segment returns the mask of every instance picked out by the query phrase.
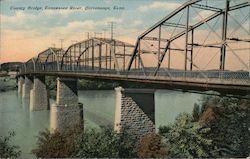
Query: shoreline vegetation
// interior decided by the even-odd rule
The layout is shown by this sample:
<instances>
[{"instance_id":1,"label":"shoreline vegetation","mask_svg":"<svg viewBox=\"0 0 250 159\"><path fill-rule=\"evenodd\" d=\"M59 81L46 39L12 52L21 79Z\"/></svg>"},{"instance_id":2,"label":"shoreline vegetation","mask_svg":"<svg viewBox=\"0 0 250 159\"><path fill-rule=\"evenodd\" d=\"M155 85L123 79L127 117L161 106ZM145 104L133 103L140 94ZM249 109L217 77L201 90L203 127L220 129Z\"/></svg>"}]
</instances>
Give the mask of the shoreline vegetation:
<instances>
[{"instance_id":1,"label":"shoreline vegetation","mask_svg":"<svg viewBox=\"0 0 250 159\"><path fill-rule=\"evenodd\" d=\"M192 113L180 113L176 118L175 122L160 127L158 133L147 134L140 140L133 138L133 135L128 132L120 133L114 132L110 126L102 126L100 130L90 129L82 129L76 128L62 132L51 132L44 130L38 134L37 144L33 149L31 153L39 158L68 157L80 157L101 158L105 157L120 158L132 158L136 157L145 158L157 158L161 157L174 158L245 158L249 156L250 142L250 99L242 99L225 97L221 97L205 95L194 104ZM12 145L8 142L14 136L13 133L8 136L0 136L0 142L1 146L0 157L18 157L20 153L18 145ZM78 85L79 90L104 89L113 89L121 83L104 82L102 81L79 80ZM8 77L0 77L0 91L16 89L16 79ZM45 79L48 88L52 94L56 92L56 77L50 77ZM4 151L11 149L13 151Z\"/></svg>"},{"instance_id":2,"label":"shoreline vegetation","mask_svg":"<svg viewBox=\"0 0 250 159\"><path fill-rule=\"evenodd\" d=\"M0 77L0 92L4 92L14 90L18 89L17 88L16 79L14 78L9 77L11 76L3 76L5 77Z\"/></svg>"},{"instance_id":3,"label":"shoreline vegetation","mask_svg":"<svg viewBox=\"0 0 250 159\"><path fill-rule=\"evenodd\" d=\"M245 158L249 156L250 142L250 131L248 130L250 126L250 100L224 97L204 96L194 105L192 113L180 113L176 118L175 122L160 127L158 133L145 134L141 139L134 138L132 134L125 129L119 133L115 132L110 126L101 126L101 129L84 129L77 127L60 132L56 131L52 132L46 130L39 132L36 145L33 149L31 153L40 158L105 158L109 157L114 158ZM19 154L19 148L15 146L14 154ZM4 147L13 147L8 143L4 143ZM5 157L14 157L9 155L5 153ZM4 156L0 152L0 157Z\"/></svg>"}]
</instances>

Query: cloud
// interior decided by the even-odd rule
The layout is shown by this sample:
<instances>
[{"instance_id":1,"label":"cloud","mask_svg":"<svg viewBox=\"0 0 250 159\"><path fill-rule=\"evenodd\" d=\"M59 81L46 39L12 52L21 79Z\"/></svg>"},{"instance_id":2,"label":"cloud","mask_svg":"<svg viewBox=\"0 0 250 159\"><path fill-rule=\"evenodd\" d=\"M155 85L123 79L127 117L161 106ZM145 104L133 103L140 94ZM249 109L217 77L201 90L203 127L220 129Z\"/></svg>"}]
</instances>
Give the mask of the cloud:
<instances>
[{"instance_id":1,"label":"cloud","mask_svg":"<svg viewBox=\"0 0 250 159\"><path fill-rule=\"evenodd\" d=\"M8 24L10 23L18 25L19 24L24 24L25 22L34 20L36 17L35 15L29 14L25 14L24 11L17 11L16 10L15 15L11 16L7 16L2 14L0 16L2 25L3 24Z\"/></svg>"},{"instance_id":2,"label":"cloud","mask_svg":"<svg viewBox=\"0 0 250 159\"><path fill-rule=\"evenodd\" d=\"M122 23L123 21L123 19L122 18L114 17L107 17L105 18L98 23L103 24L105 24L103 25L107 24L107 23L112 21L113 22L118 23Z\"/></svg>"},{"instance_id":3,"label":"cloud","mask_svg":"<svg viewBox=\"0 0 250 159\"><path fill-rule=\"evenodd\" d=\"M145 12L146 12L152 9L165 9L167 10L174 9L180 6L181 5L180 3L172 2L166 2L157 1L153 2L150 4L142 6L138 8L140 10L138 11Z\"/></svg>"}]
</instances>

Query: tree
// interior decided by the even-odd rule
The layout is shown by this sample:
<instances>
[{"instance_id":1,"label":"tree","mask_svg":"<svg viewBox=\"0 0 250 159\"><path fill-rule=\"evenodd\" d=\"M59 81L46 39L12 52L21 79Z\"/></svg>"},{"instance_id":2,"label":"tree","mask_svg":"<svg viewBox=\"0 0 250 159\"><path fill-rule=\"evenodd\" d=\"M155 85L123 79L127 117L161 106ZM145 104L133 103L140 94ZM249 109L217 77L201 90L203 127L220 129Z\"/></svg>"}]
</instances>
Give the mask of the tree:
<instances>
[{"instance_id":1,"label":"tree","mask_svg":"<svg viewBox=\"0 0 250 159\"><path fill-rule=\"evenodd\" d=\"M135 144L136 146L136 141L130 134L126 132L118 133L114 132L111 127L106 127L102 126L100 130L90 129L88 129L82 134L80 146L78 153L73 157L90 158L96 158L94 157L101 158L105 157L114 158L126 158L137 157Z\"/></svg>"},{"instance_id":2,"label":"tree","mask_svg":"<svg viewBox=\"0 0 250 159\"><path fill-rule=\"evenodd\" d=\"M19 149L19 146L13 145L10 144L11 138L15 136L15 134L13 131L8 133L8 136L0 136L0 158L14 158L12 157L16 158L20 156L21 152Z\"/></svg>"},{"instance_id":3,"label":"tree","mask_svg":"<svg viewBox=\"0 0 250 159\"><path fill-rule=\"evenodd\" d=\"M204 111L201 113L199 121L204 124L212 130L206 135L213 140L213 146L211 149L211 157L246 157L249 155L250 145L250 132L248 129L250 126L250 100L246 100L234 98L222 97L205 97L200 104Z\"/></svg>"},{"instance_id":4,"label":"tree","mask_svg":"<svg viewBox=\"0 0 250 159\"><path fill-rule=\"evenodd\" d=\"M209 148L212 144L212 140L208 139L209 138L204 137L210 130L210 128L207 128L198 122L193 122L193 120L192 116L186 113L181 113L183 114L178 115L174 124L167 127L161 127L160 132L165 138L166 139L166 143L169 147L170 157L179 158L192 158L209 157Z\"/></svg>"},{"instance_id":5,"label":"tree","mask_svg":"<svg viewBox=\"0 0 250 159\"><path fill-rule=\"evenodd\" d=\"M71 157L78 148L79 146L77 140L77 138L80 132L79 133L79 129L75 128L64 132L60 132L56 130L56 131L52 133L48 130L47 129L43 131L39 132L37 143L37 147L36 148L32 150L32 153L38 157L45 158L60 158Z\"/></svg>"},{"instance_id":6,"label":"tree","mask_svg":"<svg viewBox=\"0 0 250 159\"><path fill-rule=\"evenodd\" d=\"M198 121L200 117L200 106L199 105L195 103L194 106L192 114L193 118L194 121Z\"/></svg>"},{"instance_id":7,"label":"tree","mask_svg":"<svg viewBox=\"0 0 250 159\"><path fill-rule=\"evenodd\" d=\"M56 131L51 133L47 130L39 133L37 144L37 148L36 148L31 152L37 156L35 157L50 158L61 158L70 157L75 158L73 157L88 158L104 158L102 157L122 158L137 157L136 152L135 146L137 141L131 137L132 136L125 132L119 134L113 131L111 127L106 127L102 126L100 130L91 129L87 129L83 131L83 129L77 127L73 129L62 132Z\"/></svg>"},{"instance_id":8,"label":"tree","mask_svg":"<svg viewBox=\"0 0 250 159\"><path fill-rule=\"evenodd\" d=\"M163 144L161 136L158 134L153 133L149 133L149 134L144 135L141 139L138 145L138 156L141 158L160 158L167 157L168 155L168 150L165 144Z\"/></svg>"}]
</instances>

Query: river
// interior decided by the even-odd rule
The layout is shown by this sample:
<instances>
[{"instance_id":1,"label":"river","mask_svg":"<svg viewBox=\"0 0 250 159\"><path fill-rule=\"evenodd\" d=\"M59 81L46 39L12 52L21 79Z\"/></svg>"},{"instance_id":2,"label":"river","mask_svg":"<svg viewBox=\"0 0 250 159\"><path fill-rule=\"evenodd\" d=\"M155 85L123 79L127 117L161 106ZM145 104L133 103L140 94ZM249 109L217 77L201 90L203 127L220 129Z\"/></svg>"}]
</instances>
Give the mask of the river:
<instances>
[{"instance_id":1,"label":"river","mask_svg":"<svg viewBox=\"0 0 250 159\"><path fill-rule=\"evenodd\" d=\"M29 112L29 104L18 96L17 91L9 91L7 92L0 92L0 135L5 135L11 130L15 131L16 135L13 139L13 143L20 146L22 151L22 157L26 158L29 157L33 157L30 154L31 149L35 146L36 142L36 137L39 131L49 128L50 116L50 110ZM115 91L109 90L102 90L94 91L79 91L79 101L84 104L84 113L85 127L89 127L96 128L100 125L112 125L114 121L115 111ZM165 125L174 122L175 118L179 113L184 112L192 112L193 106L195 102L197 102L201 95L192 93L185 93L174 91L162 90L158 90L155 94L155 120L157 129L161 125ZM55 102L52 99L50 102L51 103Z\"/></svg>"}]
</instances>

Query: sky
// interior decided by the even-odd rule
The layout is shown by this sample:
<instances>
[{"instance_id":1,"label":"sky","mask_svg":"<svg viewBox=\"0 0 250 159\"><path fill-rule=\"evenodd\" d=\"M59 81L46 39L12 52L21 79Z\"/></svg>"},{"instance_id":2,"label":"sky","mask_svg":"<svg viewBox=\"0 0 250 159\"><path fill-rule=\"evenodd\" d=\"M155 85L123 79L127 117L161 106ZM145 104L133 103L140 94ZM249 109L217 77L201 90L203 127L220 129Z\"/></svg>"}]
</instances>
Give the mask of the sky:
<instances>
[{"instance_id":1,"label":"sky","mask_svg":"<svg viewBox=\"0 0 250 159\"><path fill-rule=\"evenodd\" d=\"M5 0L1 2L1 62L12 61L25 61L49 47L53 46L60 47L60 39L64 39L63 47L67 47L72 43L76 41L81 41L87 37L87 32L90 32L91 36L96 32L104 34L105 29L105 36L110 38L110 25L108 22L114 21L114 37L123 40L134 43L138 35L154 23L180 5L182 1L161 2L145 0L146 1L139 0L135 1L125 0L73 0L13 0ZM82 7L88 10L52 10L48 9L38 10L32 10L27 8L30 7L40 7L45 8L46 6L51 7ZM89 9L92 7L101 7L105 8L110 7L110 10L105 10L101 9L97 10ZM113 9L115 6L122 7L121 10ZM21 10L23 6L26 10ZM95 35L100 36L100 34Z\"/></svg>"},{"instance_id":2,"label":"sky","mask_svg":"<svg viewBox=\"0 0 250 159\"><path fill-rule=\"evenodd\" d=\"M133 44L135 44L138 36L151 26L166 16L186 1L187 0L1 0L0 21L0 31L1 35L0 48L0 63L12 61L20 61L24 62L50 47L61 47L61 39L63 39L63 48L66 48L73 43L81 41L87 38L87 34L89 31L90 36L94 36L95 32L97 37L110 37L110 22L114 21L114 38ZM212 1L215 5L224 5L224 1L220 0ZM205 15L208 13L201 10L200 15ZM246 31L249 25L249 19L245 26ZM194 16L194 20L200 17ZM54 9L56 8L67 8L65 9ZM202 33L207 33L204 29Z\"/></svg>"}]
</instances>

